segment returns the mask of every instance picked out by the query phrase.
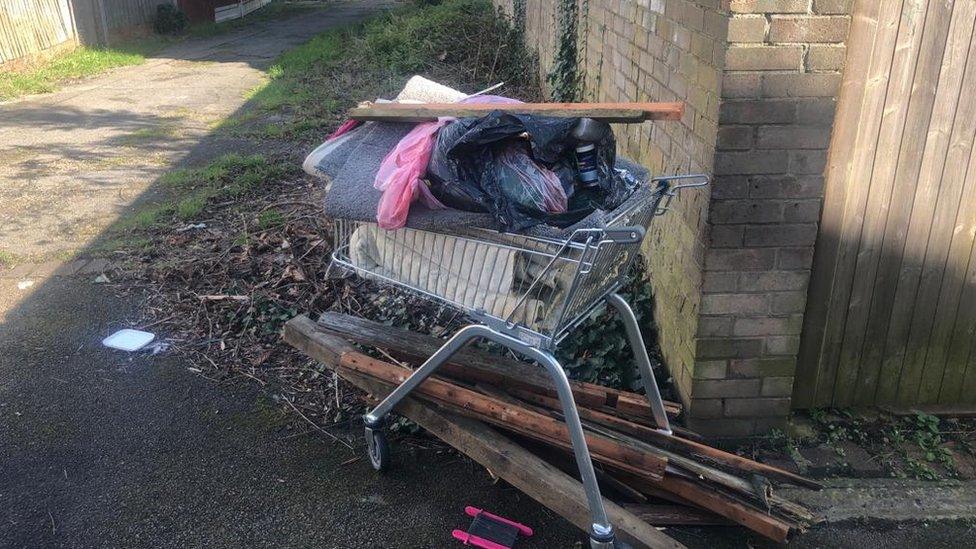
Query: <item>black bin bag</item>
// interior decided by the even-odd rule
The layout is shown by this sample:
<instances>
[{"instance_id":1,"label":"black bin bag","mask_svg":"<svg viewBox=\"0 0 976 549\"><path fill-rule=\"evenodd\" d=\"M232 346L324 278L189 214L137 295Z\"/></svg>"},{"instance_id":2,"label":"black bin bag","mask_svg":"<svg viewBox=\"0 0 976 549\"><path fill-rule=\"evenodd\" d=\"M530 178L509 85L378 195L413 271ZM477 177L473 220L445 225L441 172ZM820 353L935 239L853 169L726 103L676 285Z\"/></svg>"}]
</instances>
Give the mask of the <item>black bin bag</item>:
<instances>
[{"instance_id":1,"label":"black bin bag","mask_svg":"<svg viewBox=\"0 0 976 549\"><path fill-rule=\"evenodd\" d=\"M582 219L597 209L610 210L621 204L635 189L634 179L623 177L615 168L615 141L611 130L596 144L598 154L596 183L586 187L579 185L575 153L577 143L572 133L580 118L559 118L507 113L495 111L483 117L460 119L442 128L438 133L428 166L427 175L431 191L445 206L466 211L491 213L498 223L498 230L517 232L539 224L566 227ZM523 152L539 166L556 173L567 200L565 212L556 213L540 208L532 193L527 191L525 182L509 165L498 160L504 155L511 157L513 147Z\"/></svg>"}]
</instances>

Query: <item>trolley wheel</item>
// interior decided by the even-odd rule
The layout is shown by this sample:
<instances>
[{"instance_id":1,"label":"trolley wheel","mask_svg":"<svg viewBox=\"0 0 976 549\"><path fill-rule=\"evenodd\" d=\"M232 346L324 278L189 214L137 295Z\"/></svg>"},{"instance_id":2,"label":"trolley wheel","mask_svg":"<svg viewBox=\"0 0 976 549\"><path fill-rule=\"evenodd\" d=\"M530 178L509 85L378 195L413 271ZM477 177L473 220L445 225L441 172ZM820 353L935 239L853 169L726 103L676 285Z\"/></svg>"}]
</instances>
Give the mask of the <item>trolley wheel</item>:
<instances>
[{"instance_id":1,"label":"trolley wheel","mask_svg":"<svg viewBox=\"0 0 976 549\"><path fill-rule=\"evenodd\" d=\"M367 427L365 433L368 457L373 468L377 471L383 471L389 468L390 461L390 449L388 440L385 432L379 429L371 429Z\"/></svg>"}]
</instances>

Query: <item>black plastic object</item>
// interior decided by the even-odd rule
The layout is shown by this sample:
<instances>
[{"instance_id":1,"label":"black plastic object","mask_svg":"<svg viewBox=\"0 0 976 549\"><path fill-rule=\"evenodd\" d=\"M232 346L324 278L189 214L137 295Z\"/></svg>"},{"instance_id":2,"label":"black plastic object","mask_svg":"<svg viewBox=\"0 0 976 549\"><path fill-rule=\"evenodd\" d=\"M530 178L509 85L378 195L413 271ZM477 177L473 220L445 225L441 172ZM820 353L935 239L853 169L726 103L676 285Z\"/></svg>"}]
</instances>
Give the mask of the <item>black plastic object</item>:
<instances>
[{"instance_id":1,"label":"black plastic object","mask_svg":"<svg viewBox=\"0 0 976 549\"><path fill-rule=\"evenodd\" d=\"M530 537L534 534L533 529L525 525L503 517L498 516L472 506L465 506L465 513L474 519L466 532L455 528L452 533L452 537L470 546L488 549L512 549L520 536Z\"/></svg>"},{"instance_id":2,"label":"black plastic object","mask_svg":"<svg viewBox=\"0 0 976 549\"><path fill-rule=\"evenodd\" d=\"M624 177L615 169L615 142L612 132L608 131L595 145L597 154L596 165L597 180L584 187L580 185L575 152L578 143L572 133L580 118L558 118L506 113L495 111L483 117L460 119L440 129L428 166L427 175L432 193L446 206L467 211L491 213L497 221L499 230L517 232L539 224L566 227L582 219L597 209L611 210L623 202L636 188L635 180ZM502 151L510 152L513 145L522 147L536 164L557 174L568 200L566 212L554 213L540 209L524 190L524 182L498 159Z\"/></svg>"},{"instance_id":3,"label":"black plastic object","mask_svg":"<svg viewBox=\"0 0 976 549\"><path fill-rule=\"evenodd\" d=\"M483 514L478 514L474 519L468 529L468 533L478 537L509 548L513 548L518 537L519 531L517 527L491 519Z\"/></svg>"}]
</instances>

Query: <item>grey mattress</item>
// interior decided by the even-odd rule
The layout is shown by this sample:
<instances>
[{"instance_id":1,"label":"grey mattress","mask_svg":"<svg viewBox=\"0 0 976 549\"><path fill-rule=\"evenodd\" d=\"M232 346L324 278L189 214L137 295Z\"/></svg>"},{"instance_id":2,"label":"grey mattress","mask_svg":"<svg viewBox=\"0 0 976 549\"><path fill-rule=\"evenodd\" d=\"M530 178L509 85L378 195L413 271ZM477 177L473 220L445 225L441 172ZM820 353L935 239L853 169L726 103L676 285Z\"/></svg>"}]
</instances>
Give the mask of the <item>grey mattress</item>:
<instances>
[{"instance_id":1,"label":"grey mattress","mask_svg":"<svg viewBox=\"0 0 976 549\"><path fill-rule=\"evenodd\" d=\"M415 125L407 123L384 123L374 122L365 124L346 135L344 141L315 165L317 172L331 179L332 183L325 199L325 214L333 218L375 222L377 208L381 193L373 185L376 174L384 157ZM406 226L410 228L440 232L449 232L455 227L497 228L497 223L490 214L469 212L451 209L434 210L425 207L420 201L412 203ZM528 230L527 234L535 236L557 237L569 235L575 229L603 227L614 212L598 210L578 222L566 228L538 225ZM628 171L640 180L647 180L648 171L637 164L622 158L617 158L617 167ZM635 192L620 208L624 208L633 200L638 200L645 193Z\"/></svg>"}]
</instances>

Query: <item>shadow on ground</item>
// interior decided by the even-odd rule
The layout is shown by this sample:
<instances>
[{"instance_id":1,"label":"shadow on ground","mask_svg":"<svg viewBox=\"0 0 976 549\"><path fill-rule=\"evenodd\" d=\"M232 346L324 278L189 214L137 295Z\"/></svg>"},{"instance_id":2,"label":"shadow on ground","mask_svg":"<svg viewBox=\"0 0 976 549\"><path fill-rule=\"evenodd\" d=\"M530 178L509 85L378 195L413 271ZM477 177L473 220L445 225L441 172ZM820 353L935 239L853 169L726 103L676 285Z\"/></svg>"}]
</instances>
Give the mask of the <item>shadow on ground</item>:
<instances>
[{"instance_id":1,"label":"shadow on ground","mask_svg":"<svg viewBox=\"0 0 976 549\"><path fill-rule=\"evenodd\" d=\"M22 265L0 273L0 501L0 547L180 547L195 546L440 547L449 544L451 529L465 525L464 505L485 507L539 527L535 547L567 547L580 537L576 530L512 488L493 481L483 469L448 452L408 444L397 447L395 471L377 476L364 460L357 426L352 450L299 427L266 402L267 394L255 386L240 382L217 384L192 373L183 359L166 354L122 353L101 347L100 340L117 329L136 325L144 297L140 288L93 282L107 264L96 261ZM3 105L2 131L12 136L41 132L49 141L19 140L0 173L13 183L0 193L13 200L29 191L50 199L34 187L41 178L69 180L58 200L71 201L75 194L118 185L103 173L125 163L128 178L152 181L173 166L205 164L220 154L267 147L266 142L231 139L200 122L178 136L158 133L180 115L179 94L168 94L170 103L154 110L171 116L72 105L28 102ZM242 46L239 40L205 58L185 56L198 63L244 62L265 69L274 57L267 41L295 40L264 33ZM38 224L31 213L44 210L46 201L7 211L3 229L29 231ZM85 82L115 96L148 92L152 82L137 82L127 91L124 69L111 74L106 83ZM83 239L80 257L90 256L118 233L114 223ZM152 182L137 196L120 199L123 215L135 205L161 197L159 182ZM344 21L358 19L377 6L364 3L361 9L347 10ZM85 139L69 139L68 132L86 133ZM180 47L164 54L180 59ZM46 237L56 242L61 227ZM74 87L60 93L70 99ZM69 214L72 204L59 204ZM197 108L207 103L194 98Z\"/></svg>"}]
</instances>

